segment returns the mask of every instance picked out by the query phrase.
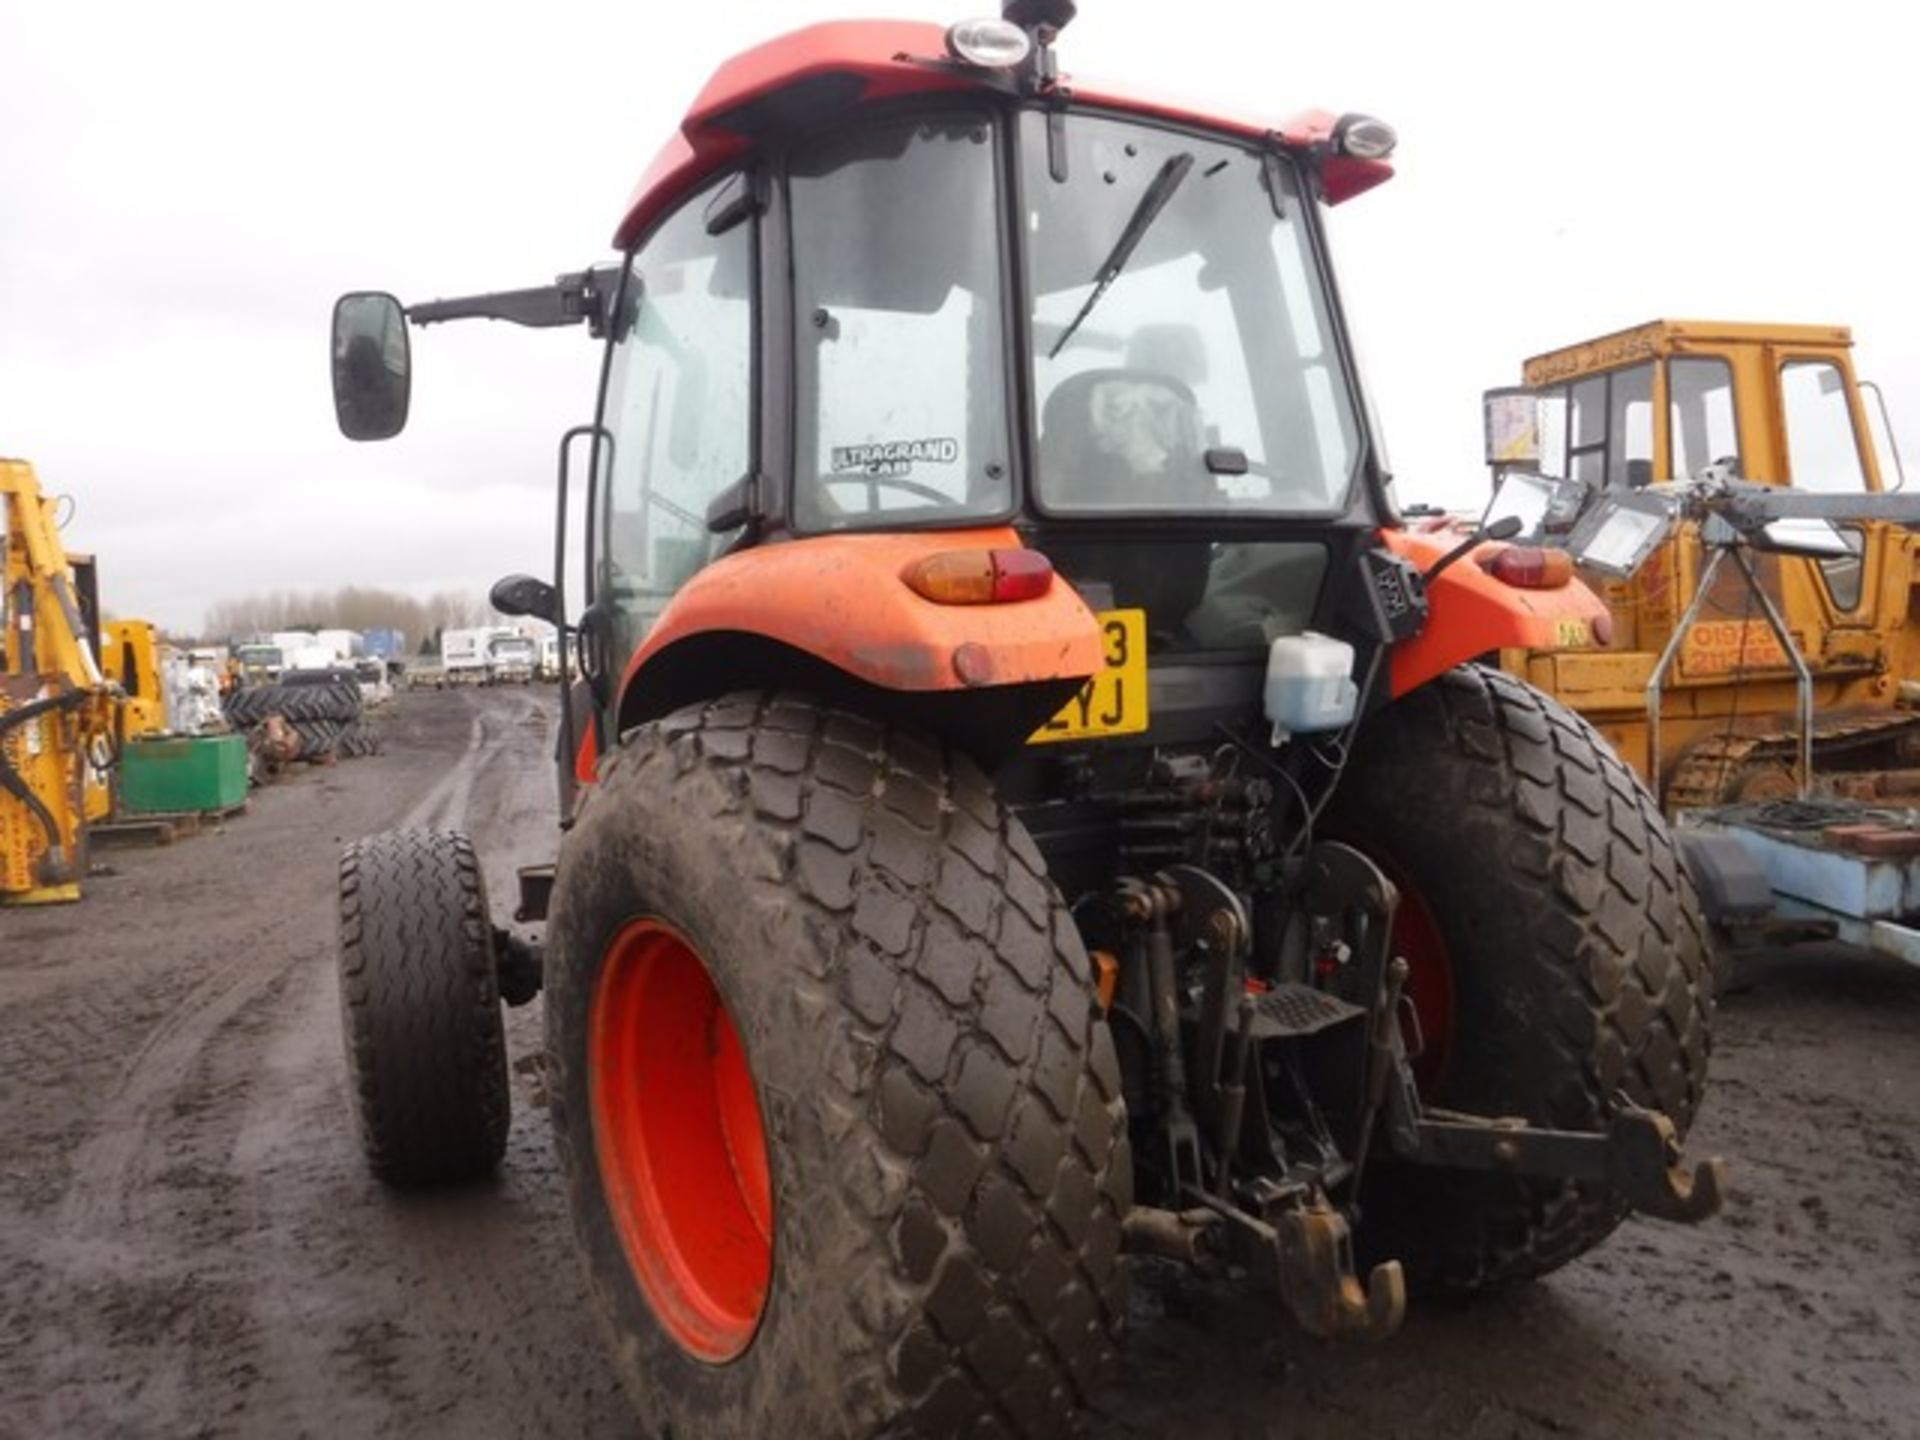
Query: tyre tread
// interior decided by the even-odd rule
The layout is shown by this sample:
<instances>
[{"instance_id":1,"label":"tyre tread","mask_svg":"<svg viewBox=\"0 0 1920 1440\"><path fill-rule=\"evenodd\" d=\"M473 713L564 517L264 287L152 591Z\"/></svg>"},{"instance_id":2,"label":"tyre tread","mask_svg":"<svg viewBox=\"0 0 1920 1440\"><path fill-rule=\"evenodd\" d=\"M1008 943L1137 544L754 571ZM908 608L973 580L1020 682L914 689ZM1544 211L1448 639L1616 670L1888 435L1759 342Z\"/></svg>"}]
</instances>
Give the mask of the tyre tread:
<instances>
[{"instance_id":1,"label":"tyre tread","mask_svg":"<svg viewBox=\"0 0 1920 1440\"><path fill-rule=\"evenodd\" d=\"M659 766L681 820L740 834L738 884L765 888L767 903L801 907L819 943L787 957L809 1033L784 1041L819 1047L824 1123L849 1160L836 1171L836 1206L865 1230L854 1307L869 1323L850 1326L842 1344L848 1432L863 1433L860 1410L912 1434L960 1434L988 1415L1009 1435L1069 1434L1110 1371L1124 1307L1117 1238L1132 1186L1122 1101L1101 1079L1102 1041L1088 958L1030 839L970 761L917 735L793 695L749 693L686 709L640 729L606 760L586 810L638 792L632 773Z\"/></svg>"},{"instance_id":2,"label":"tyre tread","mask_svg":"<svg viewBox=\"0 0 1920 1440\"><path fill-rule=\"evenodd\" d=\"M446 831L393 831L348 845L340 862L340 989L351 1086L363 1147L374 1174L396 1186L431 1185L475 1178L495 1168L504 1152L510 1113L503 1026L486 896L478 859L465 835Z\"/></svg>"},{"instance_id":3,"label":"tyre tread","mask_svg":"<svg viewBox=\"0 0 1920 1440\"><path fill-rule=\"evenodd\" d=\"M1713 994L1708 938L1693 886L1658 807L1634 774L1586 720L1514 676L1473 664L1450 672L1394 704L1359 741L1385 761L1377 774L1350 776L1348 801L1411 827L1447 826L1439 834L1497 834L1501 853L1486 858L1539 888L1548 908L1533 937L1540 961L1528 975L1541 1011L1531 1033L1551 1051L1547 1087L1528 1118L1572 1129L1597 1129L1623 1099L1667 1112L1683 1136L1701 1104L1711 1049ZM1408 1260L1411 1277L1425 1289L1475 1291L1547 1273L1597 1245L1623 1219L1624 1207L1611 1192L1568 1185L1469 1178L1454 1189L1480 1200L1471 1225L1425 1225ZM1441 785L1430 762L1440 752L1461 772Z\"/></svg>"}]
</instances>

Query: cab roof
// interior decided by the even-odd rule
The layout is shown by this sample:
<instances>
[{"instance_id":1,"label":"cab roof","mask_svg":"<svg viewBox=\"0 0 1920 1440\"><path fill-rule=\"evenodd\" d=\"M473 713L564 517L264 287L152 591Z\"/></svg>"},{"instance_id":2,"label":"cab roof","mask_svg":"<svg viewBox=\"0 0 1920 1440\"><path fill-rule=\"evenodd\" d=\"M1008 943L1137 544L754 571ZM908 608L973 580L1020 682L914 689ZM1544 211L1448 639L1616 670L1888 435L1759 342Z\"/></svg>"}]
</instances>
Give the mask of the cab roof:
<instances>
[{"instance_id":1,"label":"cab roof","mask_svg":"<svg viewBox=\"0 0 1920 1440\"><path fill-rule=\"evenodd\" d=\"M707 82L674 135L658 153L633 194L614 236L615 248L626 249L669 207L767 137L797 123L876 102L913 95L1006 93L1006 74L967 66L947 58L943 27L925 21L833 21L801 29L745 51L724 62ZM1183 102L1086 79L1062 80L1076 101L1154 119L1193 124L1252 140L1270 138L1305 155L1322 156L1322 188L1329 203L1337 203L1385 181L1393 173L1390 163L1324 153L1337 117L1311 110L1281 124L1203 111Z\"/></svg>"},{"instance_id":2,"label":"cab roof","mask_svg":"<svg viewBox=\"0 0 1920 1440\"><path fill-rule=\"evenodd\" d=\"M1686 352L1690 345L1773 344L1807 348L1846 348L1853 344L1850 329L1844 326L1696 320L1659 319L1527 358L1522 369L1524 384L1543 385L1608 370L1639 361Z\"/></svg>"}]
</instances>

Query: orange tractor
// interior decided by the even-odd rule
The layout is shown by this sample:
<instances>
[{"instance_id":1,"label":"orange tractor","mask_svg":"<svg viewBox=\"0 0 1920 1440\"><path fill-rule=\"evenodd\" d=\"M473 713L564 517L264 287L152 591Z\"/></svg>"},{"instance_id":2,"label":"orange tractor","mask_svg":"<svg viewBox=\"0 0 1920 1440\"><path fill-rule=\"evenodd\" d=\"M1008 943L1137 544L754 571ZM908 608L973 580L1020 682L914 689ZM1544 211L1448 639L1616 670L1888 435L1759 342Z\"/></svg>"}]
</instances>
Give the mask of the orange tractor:
<instances>
[{"instance_id":1,"label":"orange tractor","mask_svg":"<svg viewBox=\"0 0 1920 1440\"><path fill-rule=\"evenodd\" d=\"M584 327L605 347L595 418L562 442L554 578L501 580L495 607L562 627L562 832L556 865L523 873L517 918L546 920L542 944L493 922L471 843L455 833L387 833L352 845L341 866L342 1002L358 1124L375 1173L402 1186L472 1178L500 1162L510 1115L500 1005L544 995L554 1121L591 1297L625 1386L658 1432L694 1437L1068 1432L1116 1353L1128 1251L1241 1270L1316 1335L1384 1337L1414 1291L1469 1291L1539 1276L1599 1244L1630 1210L1688 1222L1717 1208L1721 1167L1683 1168L1678 1143L1702 1098L1713 1006L1700 912L1663 818L1635 776L1571 710L1474 658L1589 635L1606 608L1582 585L1532 589L1468 558L1507 530L1436 540L1399 525L1330 273L1320 211L1388 179L1392 131L1363 115L1249 124L1060 75L1055 46L1071 0L1011 0L1001 18L955 25L849 22L801 30L724 64L645 177L614 234L620 258L534 289L409 305L366 291L336 305L332 352L337 416L352 439L394 435L410 410L408 327L468 317ZM569 491L585 484L587 583L577 613L562 590Z\"/></svg>"}]
</instances>

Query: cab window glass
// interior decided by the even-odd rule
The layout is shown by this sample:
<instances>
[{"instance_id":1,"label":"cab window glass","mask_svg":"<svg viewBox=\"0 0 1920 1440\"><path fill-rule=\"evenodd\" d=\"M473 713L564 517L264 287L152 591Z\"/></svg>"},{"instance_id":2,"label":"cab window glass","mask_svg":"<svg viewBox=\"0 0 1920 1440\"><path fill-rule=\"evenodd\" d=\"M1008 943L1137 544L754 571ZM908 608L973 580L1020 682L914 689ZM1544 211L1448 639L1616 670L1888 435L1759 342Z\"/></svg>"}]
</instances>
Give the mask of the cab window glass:
<instances>
[{"instance_id":1,"label":"cab window glass","mask_svg":"<svg viewBox=\"0 0 1920 1440\"><path fill-rule=\"evenodd\" d=\"M1671 475L1676 479L1694 478L1710 465L1732 460L1738 473L1743 473L1731 367L1725 360L1708 357L1682 357L1669 362L1668 372Z\"/></svg>"},{"instance_id":2,"label":"cab window glass","mask_svg":"<svg viewBox=\"0 0 1920 1440\"><path fill-rule=\"evenodd\" d=\"M1857 526L1836 526L1837 530L1851 552L1848 556L1823 558L1819 563L1832 600L1839 609L1850 612L1858 609L1863 597L1865 538L1865 531Z\"/></svg>"},{"instance_id":3,"label":"cab window glass","mask_svg":"<svg viewBox=\"0 0 1920 1440\"><path fill-rule=\"evenodd\" d=\"M789 189L793 239L797 392L795 510L801 527L825 530L1004 514L1011 502L996 167L990 122L967 118L887 124L848 132L798 152L789 169Z\"/></svg>"},{"instance_id":4,"label":"cab window glass","mask_svg":"<svg viewBox=\"0 0 1920 1440\"><path fill-rule=\"evenodd\" d=\"M607 479L601 584L621 616L622 657L638 642L671 595L717 553L728 537L710 533L705 518L712 499L745 476L751 463L752 403L752 226L736 226L719 236L707 235L703 202L696 200L658 229L631 261L625 303L616 321L604 422L614 437Z\"/></svg>"},{"instance_id":5,"label":"cab window glass","mask_svg":"<svg viewBox=\"0 0 1920 1440\"><path fill-rule=\"evenodd\" d=\"M1638 487L1650 483L1652 476L1652 368L1650 364L1585 378L1566 387L1566 460L1562 473L1596 488Z\"/></svg>"},{"instance_id":6,"label":"cab window glass","mask_svg":"<svg viewBox=\"0 0 1920 1440\"><path fill-rule=\"evenodd\" d=\"M1306 226L1302 187L1291 163L1253 150L1138 124L1075 113L1056 132L1038 115L1024 118L1021 148L1033 338L1032 377L1039 424L1038 498L1050 512L1319 512L1343 502L1361 453L1360 425Z\"/></svg>"},{"instance_id":7,"label":"cab window glass","mask_svg":"<svg viewBox=\"0 0 1920 1440\"><path fill-rule=\"evenodd\" d=\"M1791 483L1798 489L1827 493L1859 492L1867 488L1843 375L1839 367L1828 361L1790 361L1781 368L1781 389Z\"/></svg>"}]
</instances>

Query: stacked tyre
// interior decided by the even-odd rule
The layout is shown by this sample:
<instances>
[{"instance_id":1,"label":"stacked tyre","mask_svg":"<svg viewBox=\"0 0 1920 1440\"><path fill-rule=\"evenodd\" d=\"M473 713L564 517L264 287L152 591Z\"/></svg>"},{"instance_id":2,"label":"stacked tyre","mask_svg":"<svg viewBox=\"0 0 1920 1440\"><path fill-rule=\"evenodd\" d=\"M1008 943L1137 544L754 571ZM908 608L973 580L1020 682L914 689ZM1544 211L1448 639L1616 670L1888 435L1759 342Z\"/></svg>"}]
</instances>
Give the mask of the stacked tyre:
<instances>
[{"instance_id":1,"label":"stacked tyre","mask_svg":"<svg viewBox=\"0 0 1920 1440\"><path fill-rule=\"evenodd\" d=\"M362 717L362 697L357 683L350 679L321 678L315 683L276 683L232 691L223 703L227 720L237 729L248 730L276 714L285 720L301 739L301 759L320 760L337 754L350 757L379 753L379 737L373 726Z\"/></svg>"}]
</instances>

